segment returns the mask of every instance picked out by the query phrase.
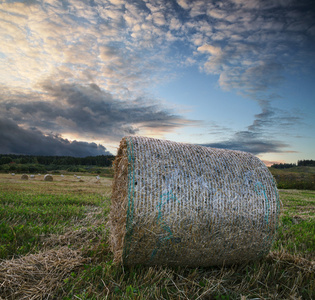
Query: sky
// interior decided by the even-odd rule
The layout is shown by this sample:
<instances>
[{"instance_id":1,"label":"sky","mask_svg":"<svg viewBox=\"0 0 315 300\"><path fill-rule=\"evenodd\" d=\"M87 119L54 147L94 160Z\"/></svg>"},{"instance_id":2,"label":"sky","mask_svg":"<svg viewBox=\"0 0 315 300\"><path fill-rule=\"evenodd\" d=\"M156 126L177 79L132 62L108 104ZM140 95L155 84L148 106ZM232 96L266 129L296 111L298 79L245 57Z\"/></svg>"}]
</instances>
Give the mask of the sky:
<instances>
[{"instance_id":1,"label":"sky","mask_svg":"<svg viewBox=\"0 0 315 300\"><path fill-rule=\"evenodd\" d=\"M116 154L121 138L128 135L139 135L213 147L251 152L268 164L283 162L293 163L301 159L315 159L315 4L313 0L100 0L82 1L78 0L18 1L7 0L0 3L0 153L9 154L87 156L91 155Z\"/></svg>"}]
</instances>

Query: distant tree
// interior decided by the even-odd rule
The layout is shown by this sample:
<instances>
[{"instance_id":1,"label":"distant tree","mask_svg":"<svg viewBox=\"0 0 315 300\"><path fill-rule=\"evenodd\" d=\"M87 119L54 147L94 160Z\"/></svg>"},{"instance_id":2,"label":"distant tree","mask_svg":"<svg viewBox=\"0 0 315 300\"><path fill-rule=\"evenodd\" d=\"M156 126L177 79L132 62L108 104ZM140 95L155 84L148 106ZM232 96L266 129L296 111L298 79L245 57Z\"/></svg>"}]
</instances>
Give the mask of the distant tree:
<instances>
[{"instance_id":1,"label":"distant tree","mask_svg":"<svg viewBox=\"0 0 315 300\"><path fill-rule=\"evenodd\" d=\"M298 166L315 166L315 160L299 160L298 162Z\"/></svg>"},{"instance_id":2,"label":"distant tree","mask_svg":"<svg viewBox=\"0 0 315 300\"><path fill-rule=\"evenodd\" d=\"M13 161L18 164L24 165L27 164L33 164L47 166L76 166L80 165L91 166L110 167L116 157L112 155L106 155L92 156L82 157L60 156L41 156L19 155L0 155L0 165L4 165L12 162Z\"/></svg>"},{"instance_id":3,"label":"distant tree","mask_svg":"<svg viewBox=\"0 0 315 300\"><path fill-rule=\"evenodd\" d=\"M296 167L296 164L294 163L282 163L278 164L274 164L270 166L277 169L285 169L289 168Z\"/></svg>"},{"instance_id":4,"label":"distant tree","mask_svg":"<svg viewBox=\"0 0 315 300\"><path fill-rule=\"evenodd\" d=\"M2 156L0 159L0 165L7 164L12 162L12 158L9 156Z\"/></svg>"},{"instance_id":5,"label":"distant tree","mask_svg":"<svg viewBox=\"0 0 315 300\"><path fill-rule=\"evenodd\" d=\"M22 164L26 164L30 162L29 161L27 157L23 157L20 159L20 163Z\"/></svg>"}]
</instances>

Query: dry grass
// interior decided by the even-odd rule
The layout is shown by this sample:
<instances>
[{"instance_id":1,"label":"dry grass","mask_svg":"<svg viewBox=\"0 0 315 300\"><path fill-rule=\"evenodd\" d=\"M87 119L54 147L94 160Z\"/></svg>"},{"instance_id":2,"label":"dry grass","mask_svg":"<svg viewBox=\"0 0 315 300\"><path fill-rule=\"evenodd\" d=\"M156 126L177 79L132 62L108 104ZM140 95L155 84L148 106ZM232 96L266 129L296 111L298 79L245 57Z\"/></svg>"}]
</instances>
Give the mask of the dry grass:
<instances>
[{"instance_id":1,"label":"dry grass","mask_svg":"<svg viewBox=\"0 0 315 300\"><path fill-rule=\"evenodd\" d=\"M136 299L242 299L283 299L311 299L314 295L314 263L290 255L284 252L280 253L270 253L265 260L247 265L235 265L230 267L212 268L198 268L194 269L184 268L154 267L133 267L124 269L107 261L100 262L96 265L81 256L80 252L71 250L65 246L57 250L51 250L35 255L29 255L22 258L8 261L1 265L2 274L6 274L4 278L0 276L2 282L1 295L7 299L54 299L68 295L76 299ZM79 267L86 262L84 271ZM309 292L302 295L303 289ZM68 290L65 283L69 280Z\"/></svg>"},{"instance_id":2,"label":"dry grass","mask_svg":"<svg viewBox=\"0 0 315 300\"><path fill-rule=\"evenodd\" d=\"M18 259L5 260L0 263L0 295L6 299L53 299L55 291L63 285L63 280L73 271L87 260L82 257L80 251L75 251L67 247L63 247L56 250L54 249L36 254L30 254Z\"/></svg>"},{"instance_id":3,"label":"dry grass","mask_svg":"<svg viewBox=\"0 0 315 300\"><path fill-rule=\"evenodd\" d=\"M285 201L283 205L283 213L286 213L295 214L297 219L300 218L304 219L315 218L315 191L294 190L282 190L282 196ZM305 197L307 193L307 199L306 201Z\"/></svg>"},{"instance_id":4,"label":"dry grass","mask_svg":"<svg viewBox=\"0 0 315 300\"><path fill-rule=\"evenodd\" d=\"M294 268L301 270L306 274L314 274L315 272L315 261L313 260L308 260L304 258L297 255L293 255L286 252L287 251L281 250L283 251L271 251L268 256L267 259L275 261L275 262L285 264Z\"/></svg>"},{"instance_id":5,"label":"dry grass","mask_svg":"<svg viewBox=\"0 0 315 300\"><path fill-rule=\"evenodd\" d=\"M78 179L72 175L65 175L63 178L59 175L53 175L53 182L44 182L44 175L36 175L34 179L27 181L21 180L17 175L13 177L9 174L0 174L0 190L3 192L17 191L21 191L25 193L34 193L57 194L66 194L70 192L74 194L91 194L98 193L102 195L107 196L111 194L111 188L112 180L111 178L101 177L100 179L96 179L96 176L89 175L81 176L82 182Z\"/></svg>"}]
</instances>

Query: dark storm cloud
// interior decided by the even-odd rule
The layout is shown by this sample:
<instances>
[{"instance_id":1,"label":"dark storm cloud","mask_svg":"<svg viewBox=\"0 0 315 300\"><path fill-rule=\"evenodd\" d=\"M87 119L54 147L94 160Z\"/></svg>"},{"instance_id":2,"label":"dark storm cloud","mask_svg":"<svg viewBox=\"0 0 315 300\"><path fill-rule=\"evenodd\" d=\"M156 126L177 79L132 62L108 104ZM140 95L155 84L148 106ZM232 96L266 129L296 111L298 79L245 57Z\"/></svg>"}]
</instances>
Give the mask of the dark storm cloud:
<instances>
[{"instance_id":1,"label":"dark storm cloud","mask_svg":"<svg viewBox=\"0 0 315 300\"><path fill-rule=\"evenodd\" d=\"M0 104L1 110L5 116L19 123L31 127L35 127L45 131L49 130L60 133L71 132L79 133L84 136L105 137L110 137L114 139L118 139L127 134L135 134L140 128L173 129L187 123L188 121L177 115L161 107L152 101L139 98L135 100L123 101L115 98L109 93L102 90L95 84L85 86L76 84L58 84L44 83L43 88L45 94L41 96L35 95L38 99L23 101L24 102L14 100L22 97L32 99L32 95L15 95Z\"/></svg>"},{"instance_id":2,"label":"dark storm cloud","mask_svg":"<svg viewBox=\"0 0 315 300\"><path fill-rule=\"evenodd\" d=\"M99 155L105 155L110 154L104 146L91 143L76 141L71 141L61 138L60 136L51 134L45 135L37 129L24 129L19 126L13 121L6 118L0 118L0 154L17 154L40 155L57 155L81 157Z\"/></svg>"}]
</instances>

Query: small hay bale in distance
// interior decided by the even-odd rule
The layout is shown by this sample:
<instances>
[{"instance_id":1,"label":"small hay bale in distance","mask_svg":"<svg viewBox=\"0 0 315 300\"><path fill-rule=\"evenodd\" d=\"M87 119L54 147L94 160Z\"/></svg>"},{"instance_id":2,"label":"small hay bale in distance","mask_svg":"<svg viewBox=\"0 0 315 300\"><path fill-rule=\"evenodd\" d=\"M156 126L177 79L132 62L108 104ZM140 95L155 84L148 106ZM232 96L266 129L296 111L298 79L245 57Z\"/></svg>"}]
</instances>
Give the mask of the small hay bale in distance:
<instances>
[{"instance_id":1,"label":"small hay bale in distance","mask_svg":"<svg viewBox=\"0 0 315 300\"><path fill-rule=\"evenodd\" d=\"M269 252L276 232L280 209L278 192L273 177L266 166L256 156L245 152L211 148L195 145L142 137L126 137L122 139L114 165L114 176L112 202L110 218L111 237L110 241L115 261L128 265L138 264L155 265L206 266L241 263L258 260Z\"/></svg>"},{"instance_id":2,"label":"small hay bale in distance","mask_svg":"<svg viewBox=\"0 0 315 300\"><path fill-rule=\"evenodd\" d=\"M30 177L26 174L22 174L21 176L21 180L28 180L29 178Z\"/></svg>"},{"instance_id":3,"label":"small hay bale in distance","mask_svg":"<svg viewBox=\"0 0 315 300\"><path fill-rule=\"evenodd\" d=\"M44 181L53 181L53 176L49 174L46 174L44 177Z\"/></svg>"}]
</instances>

